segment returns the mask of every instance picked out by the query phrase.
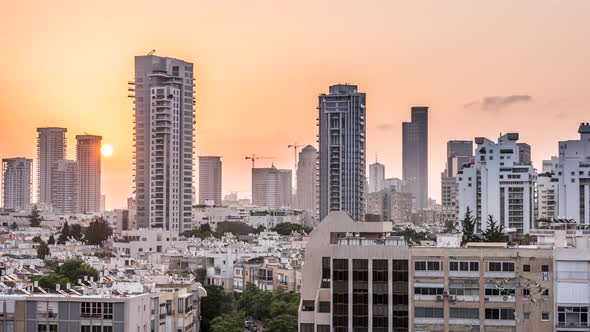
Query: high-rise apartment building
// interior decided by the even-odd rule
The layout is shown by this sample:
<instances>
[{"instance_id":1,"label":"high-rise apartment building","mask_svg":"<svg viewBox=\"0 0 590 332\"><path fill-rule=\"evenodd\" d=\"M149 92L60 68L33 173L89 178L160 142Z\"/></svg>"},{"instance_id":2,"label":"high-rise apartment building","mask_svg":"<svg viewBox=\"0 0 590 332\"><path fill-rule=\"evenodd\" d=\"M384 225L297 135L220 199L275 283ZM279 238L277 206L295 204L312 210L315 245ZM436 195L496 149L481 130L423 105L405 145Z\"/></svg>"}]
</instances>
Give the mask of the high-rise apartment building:
<instances>
[{"instance_id":1,"label":"high-rise apartment building","mask_svg":"<svg viewBox=\"0 0 590 332\"><path fill-rule=\"evenodd\" d=\"M446 168L441 174L441 218L444 223L448 225L452 225L458 222L459 218L458 189L458 184L456 180L456 174L463 166L473 161L473 145L472 141L454 140L447 142L447 157Z\"/></svg>"},{"instance_id":2,"label":"high-rise apartment building","mask_svg":"<svg viewBox=\"0 0 590 332\"><path fill-rule=\"evenodd\" d=\"M78 162L70 160L59 160L54 163L52 170L51 177L52 186L51 201L52 208L55 213L73 214L78 212L78 205L79 187L78 183L79 179L78 166Z\"/></svg>"},{"instance_id":3,"label":"high-rise apartment building","mask_svg":"<svg viewBox=\"0 0 590 332\"><path fill-rule=\"evenodd\" d=\"M37 140L37 179L38 193L37 202L45 204L51 204L51 198L52 188L51 183L51 173L53 166L56 161L66 159L66 147L67 143L65 135L67 131L67 128L49 127L45 128L37 128L38 137Z\"/></svg>"},{"instance_id":4,"label":"high-rise apartment building","mask_svg":"<svg viewBox=\"0 0 590 332\"><path fill-rule=\"evenodd\" d=\"M193 64L178 59L150 55L135 57L135 79L133 83L135 113L134 140L135 145L134 156L135 160L134 181L137 210L136 219L138 228L160 228L180 233L192 229L193 175L194 131L195 114L194 109L194 89Z\"/></svg>"},{"instance_id":5,"label":"high-rise apartment building","mask_svg":"<svg viewBox=\"0 0 590 332\"><path fill-rule=\"evenodd\" d=\"M252 168L252 204L260 207L264 207L272 209L284 207L291 207L292 199L292 171L284 169L277 169L274 165L269 168Z\"/></svg>"},{"instance_id":6,"label":"high-rise apartment building","mask_svg":"<svg viewBox=\"0 0 590 332\"><path fill-rule=\"evenodd\" d=\"M216 206L220 206L222 203L222 164L221 157L217 156L199 156L199 204L206 204L210 202Z\"/></svg>"},{"instance_id":7,"label":"high-rise apartment building","mask_svg":"<svg viewBox=\"0 0 590 332\"><path fill-rule=\"evenodd\" d=\"M428 207L428 107L411 107L411 122L402 122L402 164L403 178L407 183L407 190L414 195L415 199L414 207L421 209Z\"/></svg>"},{"instance_id":8,"label":"high-rise apartment building","mask_svg":"<svg viewBox=\"0 0 590 332\"><path fill-rule=\"evenodd\" d=\"M520 162L521 145L517 143L520 136L516 133L509 133L499 137L497 144L487 138L479 137L475 139L476 147L474 163L465 166L457 173L457 180L459 184L459 217L463 216L468 208L473 212L473 216L477 219L479 231L487 229L490 214L498 224L503 224L506 229L513 229L521 233L528 233L536 218L535 189L537 178L536 171L528 161Z\"/></svg>"},{"instance_id":9,"label":"high-rise apartment building","mask_svg":"<svg viewBox=\"0 0 590 332\"><path fill-rule=\"evenodd\" d=\"M100 212L101 188L101 143L102 137L94 135L76 135L77 144L76 147L78 170L78 213L85 213Z\"/></svg>"},{"instance_id":10,"label":"high-rise apartment building","mask_svg":"<svg viewBox=\"0 0 590 332\"><path fill-rule=\"evenodd\" d=\"M32 159L22 158L6 158L2 160L2 197L3 207L9 209L22 210L28 208L31 202L32 172Z\"/></svg>"},{"instance_id":11,"label":"high-rise apartment building","mask_svg":"<svg viewBox=\"0 0 590 332\"><path fill-rule=\"evenodd\" d=\"M366 97L365 93L358 92L356 85L334 85L329 87L329 93L319 95L319 162L320 174L319 179L320 219L323 219L330 211L346 211L356 220L363 220L366 209L365 195L366 177Z\"/></svg>"},{"instance_id":12,"label":"high-rise apartment building","mask_svg":"<svg viewBox=\"0 0 590 332\"><path fill-rule=\"evenodd\" d=\"M544 160L542 164L542 172L538 174L537 193L538 215L538 219L550 220L555 218L559 218L558 210L559 192L559 177L557 176L558 170L557 172L558 158L553 156L550 160Z\"/></svg>"},{"instance_id":13,"label":"high-rise apartment building","mask_svg":"<svg viewBox=\"0 0 590 332\"><path fill-rule=\"evenodd\" d=\"M370 193L377 192L385 188L385 166L377 162L369 165L369 187L368 192Z\"/></svg>"},{"instance_id":14,"label":"high-rise apartment building","mask_svg":"<svg viewBox=\"0 0 590 332\"><path fill-rule=\"evenodd\" d=\"M318 180L318 152L312 145L306 145L299 154L296 184L297 182L296 198L297 208L300 209L312 212L313 217L317 219L317 209L318 203L317 194L318 190L317 186Z\"/></svg>"}]
</instances>

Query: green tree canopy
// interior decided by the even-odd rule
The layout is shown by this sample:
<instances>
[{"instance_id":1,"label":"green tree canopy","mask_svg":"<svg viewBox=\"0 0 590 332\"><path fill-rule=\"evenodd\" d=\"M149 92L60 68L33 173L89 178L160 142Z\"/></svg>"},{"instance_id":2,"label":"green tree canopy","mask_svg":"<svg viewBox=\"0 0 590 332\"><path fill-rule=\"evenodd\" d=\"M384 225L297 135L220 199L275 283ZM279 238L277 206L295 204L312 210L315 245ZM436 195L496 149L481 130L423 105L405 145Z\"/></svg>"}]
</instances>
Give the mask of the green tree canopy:
<instances>
[{"instance_id":1,"label":"green tree canopy","mask_svg":"<svg viewBox=\"0 0 590 332\"><path fill-rule=\"evenodd\" d=\"M85 275L89 277L92 276L95 280L98 278L98 274L97 270L83 261L79 259L71 259L66 261L57 267L55 272L62 275L68 279L72 284L77 284L78 279L83 279Z\"/></svg>"},{"instance_id":2,"label":"green tree canopy","mask_svg":"<svg viewBox=\"0 0 590 332\"><path fill-rule=\"evenodd\" d=\"M53 234L51 234L47 242L48 245L54 245L55 243L56 242Z\"/></svg>"},{"instance_id":3,"label":"green tree canopy","mask_svg":"<svg viewBox=\"0 0 590 332\"><path fill-rule=\"evenodd\" d=\"M40 276L32 277L32 281L38 281L38 285L42 288L47 291L54 292L55 290L55 285L58 284L64 289L69 281L66 277L60 274L52 273L41 277Z\"/></svg>"},{"instance_id":4,"label":"green tree canopy","mask_svg":"<svg viewBox=\"0 0 590 332\"><path fill-rule=\"evenodd\" d=\"M31 211L31 214L29 218L31 228L32 227L40 227L41 223L43 219L40 213L41 212L37 205L34 205Z\"/></svg>"},{"instance_id":5,"label":"green tree canopy","mask_svg":"<svg viewBox=\"0 0 590 332\"><path fill-rule=\"evenodd\" d=\"M297 316L289 314L282 314L273 317L265 326L265 331L272 332L297 332Z\"/></svg>"},{"instance_id":6,"label":"green tree canopy","mask_svg":"<svg viewBox=\"0 0 590 332\"><path fill-rule=\"evenodd\" d=\"M232 314L223 314L218 316L211 321L209 330L212 332L244 332L244 323L243 319L240 315Z\"/></svg>"},{"instance_id":7,"label":"green tree canopy","mask_svg":"<svg viewBox=\"0 0 590 332\"><path fill-rule=\"evenodd\" d=\"M68 239L70 236L70 229L69 225L67 221L65 221L62 227L62 229L58 238L57 244L65 244Z\"/></svg>"},{"instance_id":8,"label":"green tree canopy","mask_svg":"<svg viewBox=\"0 0 590 332\"><path fill-rule=\"evenodd\" d=\"M231 233L236 236L243 235L247 235L252 233L256 234L259 233L257 229L252 227L245 223L241 222L229 221L224 221L226 222L221 222L217 224L216 231L218 237L219 237L226 233Z\"/></svg>"},{"instance_id":9,"label":"green tree canopy","mask_svg":"<svg viewBox=\"0 0 590 332\"><path fill-rule=\"evenodd\" d=\"M40 243L39 241L39 246L37 248L37 257L41 259L43 259L50 254L50 250L48 245L46 242L42 241Z\"/></svg>"},{"instance_id":10,"label":"green tree canopy","mask_svg":"<svg viewBox=\"0 0 590 332\"><path fill-rule=\"evenodd\" d=\"M312 230L312 228L297 224L287 222L283 222L275 225L271 230L278 233L279 234L284 236L292 234L293 231L300 233L305 233L309 234Z\"/></svg>"},{"instance_id":11,"label":"green tree canopy","mask_svg":"<svg viewBox=\"0 0 590 332\"><path fill-rule=\"evenodd\" d=\"M72 224L69 228L69 236L70 236L75 239L75 240L80 241L83 239L84 235L84 231L81 225L79 224Z\"/></svg>"},{"instance_id":12,"label":"green tree canopy","mask_svg":"<svg viewBox=\"0 0 590 332\"><path fill-rule=\"evenodd\" d=\"M488 220L487 229L482 233L485 242L506 242L506 236L504 232L504 224L497 224L492 215L488 215Z\"/></svg>"},{"instance_id":13,"label":"green tree canopy","mask_svg":"<svg viewBox=\"0 0 590 332\"><path fill-rule=\"evenodd\" d=\"M92 245L97 245L102 246L105 241L112 235L112 229L104 218L100 217L96 217L89 225L86 229L84 238L85 238L87 244Z\"/></svg>"},{"instance_id":14,"label":"green tree canopy","mask_svg":"<svg viewBox=\"0 0 590 332\"><path fill-rule=\"evenodd\" d=\"M204 331L209 331L213 320L218 316L234 312L235 308L233 295L225 291L222 286L208 285L205 288L207 292L207 297L203 298L201 306L202 324Z\"/></svg>"},{"instance_id":15,"label":"green tree canopy","mask_svg":"<svg viewBox=\"0 0 590 332\"><path fill-rule=\"evenodd\" d=\"M468 242L473 242L476 240L475 235L475 218L472 217L472 213L469 207L467 207L467 209L465 213L465 215L462 221L462 230L463 234L462 239L462 243L464 244Z\"/></svg>"}]
</instances>

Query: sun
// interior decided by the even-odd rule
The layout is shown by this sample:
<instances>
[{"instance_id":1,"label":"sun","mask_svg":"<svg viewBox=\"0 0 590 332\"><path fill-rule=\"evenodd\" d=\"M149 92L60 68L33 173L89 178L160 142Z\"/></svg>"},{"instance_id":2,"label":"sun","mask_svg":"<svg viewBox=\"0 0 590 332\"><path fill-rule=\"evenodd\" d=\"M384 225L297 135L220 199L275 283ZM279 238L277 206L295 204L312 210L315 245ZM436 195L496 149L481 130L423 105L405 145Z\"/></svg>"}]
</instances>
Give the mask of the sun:
<instances>
[{"instance_id":1,"label":"sun","mask_svg":"<svg viewBox=\"0 0 590 332\"><path fill-rule=\"evenodd\" d=\"M109 157L113 154L113 149L112 145L108 144L105 144L101 146L101 152L102 156Z\"/></svg>"}]
</instances>

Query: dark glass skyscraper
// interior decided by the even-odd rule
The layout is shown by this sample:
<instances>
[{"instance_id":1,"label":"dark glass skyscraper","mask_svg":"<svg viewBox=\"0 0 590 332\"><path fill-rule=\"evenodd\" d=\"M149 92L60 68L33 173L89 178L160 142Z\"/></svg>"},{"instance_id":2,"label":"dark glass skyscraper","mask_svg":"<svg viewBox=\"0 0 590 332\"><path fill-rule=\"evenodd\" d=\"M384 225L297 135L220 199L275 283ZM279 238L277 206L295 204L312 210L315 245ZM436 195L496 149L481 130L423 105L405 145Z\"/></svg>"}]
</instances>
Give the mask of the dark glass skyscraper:
<instances>
[{"instance_id":1,"label":"dark glass skyscraper","mask_svg":"<svg viewBox=\"0 0 590 332\"><path fill-rule=\"evenodd\" d=\"M415 199L414 208L426 208L428 204L428 107L411 107L411 122L406 122L402 123L402 147L403 179L407 184L407 190L412 193Z\"/></svg>"}]
</instances>

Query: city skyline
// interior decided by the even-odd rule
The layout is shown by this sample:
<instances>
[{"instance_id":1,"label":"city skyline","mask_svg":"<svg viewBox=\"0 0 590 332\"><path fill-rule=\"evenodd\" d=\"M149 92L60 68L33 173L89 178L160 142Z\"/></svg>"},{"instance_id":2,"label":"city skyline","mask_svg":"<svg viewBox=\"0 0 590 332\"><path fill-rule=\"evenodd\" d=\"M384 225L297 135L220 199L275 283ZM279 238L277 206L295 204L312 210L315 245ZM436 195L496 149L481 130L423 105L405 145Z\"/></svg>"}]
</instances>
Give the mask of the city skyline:
<instances>
[{"instance_id":1,"label":"city skyline","mask_svg":"<svg viewBox=\"0 0 590 332\"><path fill-rule=\"evenodd\" d=\"M7 33L2 35L4 61L0 66L5 75L0 82L0 140L11 143L0 146L0 158L20 156L35 159L36 127L55 126L68 128L67 138L72 142L75 133L90 132L102 135L104 143L114 145L114 156L103 159L103 192L107 195L108 208L123 207L132 190L132 118L130 101L126 97L126 82L133 78L133 57L157 49L157 55L178 57L194 63L197 88L196 155L220 154L224 160L224 193L237 190L242 194L250 192L250 164L243 157L253 153L276 158L259 162L260 167L268 167L272 161L279 168L292 168L292 152L284 147L291 142L314 143L317 96L329 85L349 82L367 94L367 156L378 154L386 169L385 177L401 177L401 122L407 119L407 109L415 104L430 106L429 151L429 196L440 199L440 173L444 168L446 141L453 139L472 139L477 136L496 138L499 133L516 132L532 146L533 164L540 171L542 161L558 153L557 141L577 138L571 128L584 121L585 86L590 83L586 61L590 51L583 41L590 26L584 15L590 8L588 2L572 1L558 7L526 1L516 4L472 4L463 1L452 5L431 4L435 9L409 3L400 13L395 3L355 8L332 8L329 3L304 3L296 9L264 2L251 8L239 3L230 12L222 12L222 4L194 3L182 24L185 31L170 40L168 27L131 28L139 21L127 15L137 8L129 4L120 4L120 15L111 16L107 30L100 20L111 13L107 4L95 5L92 16L85 13L82 6L66 2L49 5L10 4L10 14L0 25ZM329 8L345 18L358 14L369 23L361 28L332 27L314 14L309 17L309 28L295 25L301 18ZM297 62L283 57L285 48L290 49L289 38L277 38L281 35L297 39L300 50ZM367 52L341 45L343 38L366 37ZM417 17L432 23L422 28L411 23ZM141 9L149 18L158 14L156 9ZM35 77L36 89L24 89L30 83L27 77ZM67 156L74 156L75 144L69 144ZM179 40L194 36L190 43L180 45ZM8 28L17 24L27 26L17 31ZM265 117L264 126L250 120ZM464 25L473 25L475 30L463 29ZM500 18L505 23L501 26L494 25Z\"/></svg>"}]
</instances>

